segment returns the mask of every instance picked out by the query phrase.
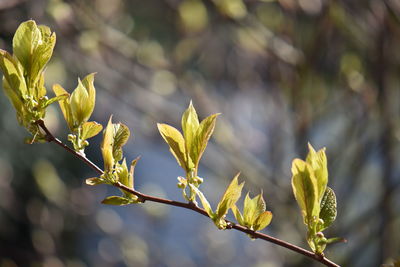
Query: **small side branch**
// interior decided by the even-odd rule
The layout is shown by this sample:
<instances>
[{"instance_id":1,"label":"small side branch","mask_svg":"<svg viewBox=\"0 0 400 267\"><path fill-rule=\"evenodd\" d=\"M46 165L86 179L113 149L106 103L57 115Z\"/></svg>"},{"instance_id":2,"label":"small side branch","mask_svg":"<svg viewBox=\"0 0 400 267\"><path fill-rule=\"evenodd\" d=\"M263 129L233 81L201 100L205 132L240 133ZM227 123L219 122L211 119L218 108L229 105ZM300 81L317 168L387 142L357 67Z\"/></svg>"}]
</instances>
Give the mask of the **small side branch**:
<instances>
[{"instance_id":1,"label":"small side branch","mask_svg":"<svg viewBox=\"0 0 400 267\"><path fill-rule=\"evenodd\" d=\"M330 267L341 267L322 255L319 255L295 245L279 239L260 232L254 231L242 226L227 220L230 229L233 229L250 235L254 238L261 239L270 242L298 253L310 258ZM192 203L188 203L176 201L144 194L126 186L119 182L117 182L112 185L136 196L143 202L148 201L179 207L191 210L204 216L209 217L205 210ZM81 154L70 148L54 136L47 128L42 120L36 122L45 133L45 137L48 142L53 142L82 161L100 175L104 173L98 166Z\"/></svg>"}]
</instances>

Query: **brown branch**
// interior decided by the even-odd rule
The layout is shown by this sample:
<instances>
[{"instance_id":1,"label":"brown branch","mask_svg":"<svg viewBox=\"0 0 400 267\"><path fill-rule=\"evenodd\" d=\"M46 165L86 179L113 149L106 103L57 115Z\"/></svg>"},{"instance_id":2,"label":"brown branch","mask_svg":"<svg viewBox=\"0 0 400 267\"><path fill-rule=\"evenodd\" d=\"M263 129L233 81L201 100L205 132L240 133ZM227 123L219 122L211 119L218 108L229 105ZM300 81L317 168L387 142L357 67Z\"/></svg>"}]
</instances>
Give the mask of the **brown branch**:
<instances>
[{"instance_id":1,"label":"brown branch","mask_svg":"<svg viewBox=\"0 0 400 267\"><path fill-rule=\"evenodd\" d=\"M275 244L301 254L330 267L341 267L323 256L312 252L285 241L279 239L260 232L254 231L230 221L226 220L228 225L227 229L233 229L248 234L254 238L261 239ZM119 182L116 182L112 185L118 188L137 196L142 202L149 201L188 209L198 213L204 216L209 217L206 211L192 202L187 203L166 199L144 194L126 186ZM84 156L70 148L55 137L52 134L47 128L42 120L36 122L46 134L45 138L49 142L53 142L81 160L94 170L101 176L104 172L99 167Z\"/></svg>"}]
</instances>

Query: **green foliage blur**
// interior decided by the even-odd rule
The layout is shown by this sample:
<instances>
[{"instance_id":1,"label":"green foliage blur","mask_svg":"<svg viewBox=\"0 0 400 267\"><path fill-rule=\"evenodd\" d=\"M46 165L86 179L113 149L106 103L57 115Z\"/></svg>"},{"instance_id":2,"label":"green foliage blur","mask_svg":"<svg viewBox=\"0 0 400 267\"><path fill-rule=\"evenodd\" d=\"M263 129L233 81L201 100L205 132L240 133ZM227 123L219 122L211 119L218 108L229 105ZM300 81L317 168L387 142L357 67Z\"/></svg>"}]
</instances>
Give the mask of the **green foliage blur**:
<instances>
[{"instance_id":1,"label":"green foliage blur","mask_svg":"<svg viewBox=\"0 0 400 267\"><path fill-rule=\"evenodd\" d=\"M338 198L337 219L326 231L327 236L344 236L349 243L329 246L325 251L326 255L342 266L387 266L400 258L400 156L400 72L400 6L396 0L339 1L329 0L164 0L160 1L54 0L2 0L0 4L0 48L11 52L12 37L19 24L29 19L49 26L58 36L52 59L46 66L46 86L48 93L53 84L61 84L71 94L78 78L97 71L95 82L97 102L91 118L106 125L110 115L129 126L132 136L123 150L128 158L142 157L135 169L135 188L146 193L181 200L181 191L176 186L176 177L183 175L157 131L157 121L179 126L181 115L192 99L201 120L210 114L221 113L197 174L205 179L201 188L214 208L230 179L240 170L246 191L257 192L261 189L274 218L265 232L307 248L303 220L291 188L291 163L294 158L306 158L308 141L316 148L326 147L330 185ZM15 113L4 93L0 93L0 266L316 266L320 266L299 255L265 242L251 241L244 235L230 231L218 231L206 218L183 210L156 205L116 207L99 204L105 197L119 193L105 186L88 187L83 181L96 174L76 159L50 144L24 145L23 141L27 134L18 124ZM46 112L46 125L65 142L69 131L57 106L53 104ZM97 165L103 166L99 136L93 138L85 152Z\"/></svg>"}]
</instances>

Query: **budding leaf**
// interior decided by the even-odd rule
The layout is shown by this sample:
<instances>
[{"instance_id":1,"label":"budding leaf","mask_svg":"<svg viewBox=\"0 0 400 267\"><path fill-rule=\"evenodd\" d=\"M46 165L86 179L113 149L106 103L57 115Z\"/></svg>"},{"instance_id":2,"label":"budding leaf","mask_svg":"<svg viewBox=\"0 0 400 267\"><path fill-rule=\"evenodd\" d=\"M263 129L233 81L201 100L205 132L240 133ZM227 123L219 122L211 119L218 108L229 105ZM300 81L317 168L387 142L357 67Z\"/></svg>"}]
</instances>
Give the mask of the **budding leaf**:
<instances>
[{"instance_id":1,"label":"budding leaf","mask_svg":"<svg viewBox=\"0 0 400 267\"><path fill-rule=\"evenodd\" d=\"M104 131L103 136L103 140L101 146L105 169L105 171L107 171L111 170L114 164L113 149L114 142L113 133L114 128L112 122L112 116L111 116L108 123L106 128Z\"/></svg>"},{"instance_id":2,"label":"budding leaf","mask_svg":"<svg viewBox=\"0 0 400 267\"><path fill-rule=\"evenodd\" d=\"M87 185L91 185L92 186L102 184L107 184L107 182L103 179L95 177L91 178L87 178L85 181Z\"/></svg>"},{"instance_id":3,"label":"budding leaf","mask_svg":"<svg viewBox=\"0 0 400 267\"><path fill-rule=\"evenodd\" d=\"M192 102L190 102L189 106L182 116L182 128L185 141L185 145L186 151L190 152L194 142L195 142L196 134L199 127L199 121L197 113L192 104ZM191 163L189 167L189 168L193 168L194 166L194 162L189 162ZM190 155L190 158L194 160L193 155Z\"/></svg>"},{"instance_id":4,"label":"budding leaf","mask_svg":"<svg viewBox=\"0 0 400 267\"><path fill-rule=\"evenodd\" d=\"M84 140L88 139L95 136L99 133L100 133L103 128L103 126L97 122L91 121L92 122L87 122L83 123L82 128L81 139Z\"/></svg>"},{"instance_id":5,"label":"budding leaf","mask_svg":"<svg viewBox=\"0 0 400 267\"><path fill-rule=\"evenodd\" d=\"M255 219L253 228L254 228L255 231L261 230L268 226L269 225L271 221L273 216L271 212L269 211L265 211L262 213Z\"/></svg>"},{"instance_id":6,"label":"budding leaf","mask_svg":"<svg viewBox=\"0 0 400 267\"><path fill-rule=\"evenodd\" d=\"M86 76L82 82L79 78L78 81L78 85L74 91L71 95L70 102L71 109L74 120L74 125L76 126L80 125L88 120L93 112L95 100L95 89L93 85L94 73L93 73Z\"/></svg>"},{"instance_id":7,"label":"budding leaf","mask_svg":"<svg viewBox=\"0 0 400 267\"><path fill-rule=\"evenodd\" d=\"M205 150L209 140L214 130L216 122L216 119L219 114L213 114L204 119L200 124L197 130L195 139L193 144L191 148L191 153L190 155L196 167L197 167L202 156Z\"/></svg>"},{"instance_id":8,"label":"budding leaf","mask_svg":"<svg viewBox=\"0 0 400 267\"><path fill-rule=\"evenodd\" d=\"M319 214L318 190L317 186L317 182L313 171L311 165L299 159L295 159L292 163L292 186L294 195L301 209L305 224L307 224L312 220L313 216L318 216Z\"/></svg>"},{"instance_id":9,"label":"budding leaf","mask_svg":"<svg viewBox=\"0 0 400 267\"><path fill-rule=\"evenodd\" d=\"M239 208L235 205L233 205L231 209L232 209L233 215L234 213L235 218L240 225L244 226L245 224L243 216L240 211Z\"/></svg>"},{"instance_id":10,"label":"budding leaf","mask_svg":"<svg viewBox=\"0 0 400 267\"><path fill-rule=\"evenodd\" d=\"M111 196L106 198L100 203L110 205L115 205L119 206L126 205L131 203L133 202L129 199L123 197L115 196Z\"/></svg>"},{"instance_id":11,"label":"budding leaf","mask_svg":"<svg viewBox=\"0 0 400 267\"><path fill-rule=\"evenodd\" d=\"M325 148L321 149L317 152L314 149L311 145L312 144L308 144L309 148L309 152L306 159L306 162L310 164L314 172L317 183L318 195L318 202L320 202L324 194L328 181L327 159L325 151Z\"/></svg>"},{"instance_id":12,"label":"budding leaf","mask_svg":"<svg viewBox=\"0 0 400 267\"><path fill-rule=\"evenodd\" d=\"M263 213L265 211L266 207L265 202L261 194L258 195L252 199L250 198L249 193L248 193L245 198L244 203L244 211L243 209L244 215L244 220L247 226L251 226L254 225L255 221L259 215Z\"/></svg>"},{"instance_id":13,"label":"budding leaf","mask_svg":"<svg viewBox=\"0 0 400 267\"><path fill-rule=\"evenodd\" d=\"M113 136L114 140L113 145L113 156L116 161L118 161L122 159L122 146L125 145L128 140L130 136L130 131L128 127L124 124L120 123L116 123L118 124L113 124L114 129L113 132Z\"/></svg>"},{"instance_id":14,"label":"budding leaf","mask_svg":"<svg viewBox=\"0 0 400 267\"><path fill-rule=\"evenodd\" d=\"M238 180L239 174L237 174L227 188L218 205L216 211L216 217L218 218L222 218L227 214L228 210L232 208L238 200L240 198L242 189L244 185L244 181L240 184L239 185Z\"/></svg>"},{"instance_id":15,"label":"budding leaf","mask_svg":"<svg viewBox=\"0 0 400 267\"><path fill-rule=\"evenodd\" d=\"M326 187L325 193L322 199L321 204L321 210L319 216L324 222L324 223L320 231L322 231L327 228L333 223L336 218L337 212L336 201L336 197L334 192L330 187Z\"/></svg>"},{"instance_id":16,"label":"budding leaf","mask_svg":"<svg viewBox=\"0 0 400 267\"><path fill-rule=\"evenodd\" d=\"M190 171L186 163L185 142L185 141L181 133L175 128L171 126L166 124L162 124L158 123L157 126L160 133L164 140L166 141L170 148L171 153L173 154L176 159L178 163L186 172Z\"/></svg>"},{"instance_id":17,"label":"budding leaf","mask_svg":"<svg viewBox=\"0 0 400 267\"><path fill-rule=\"evenodd\" d=\"M134 189L134 173L135 167L140 157L138 157L132 161L131 164L129 174L129 179L127 185L130 188Z\"/></svg>"},{"instance_id":18,"label":"budding leaf","mask_svg":"<svg viewBox=\"0 0 400 267\"><path fill-rule=\"evenodd\" d=\"M68 97L59 101L59 105L65 119L71 131L75 130L74 129L74 124L72 112L70 105L69 93L60 85L58 84L54 84L52 88L56 96L67 95Z\"/></svg>"},{"instance_id":19,"label":"budding leaf","mask_svg":"<svg viewBox=\"0 0 400 267\"><path fill-rule=\"evenodd\" d=\"M116 170L117 175L118 177L118 181L123 184L123 185L128 186L129 178L129 174L126 162L126 160L125 158L122 162L122 164L117 163Z\"/></svg>"}]
</instances>

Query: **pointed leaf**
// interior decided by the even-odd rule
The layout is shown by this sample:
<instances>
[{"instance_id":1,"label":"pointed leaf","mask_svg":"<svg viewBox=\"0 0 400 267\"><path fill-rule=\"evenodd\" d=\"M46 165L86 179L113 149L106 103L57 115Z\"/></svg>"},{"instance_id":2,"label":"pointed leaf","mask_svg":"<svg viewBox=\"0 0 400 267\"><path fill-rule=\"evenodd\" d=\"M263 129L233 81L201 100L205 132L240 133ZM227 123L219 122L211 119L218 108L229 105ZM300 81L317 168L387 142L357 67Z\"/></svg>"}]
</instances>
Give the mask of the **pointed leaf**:
<instances>
[{"instance_id":1,"label":"pointed leaf","mask_svg":"<svg viewBox=\"0 0 400 267\"><path fill-rule=\"evenodd\" d=\"M46 107L57 101L62 101L68 98L69 95L67 94L63 94L65 95L60 95L49 99L45 102L44 107Z\"/></svg>"},{"instance_id":2,"label":"pointed leaf","mask_svg":"<svg viewBox=\"0 0 400 267\"><path fill-rule=\"evenodd\" d=\"M197 130L195 139L190 152L190 156L193 161L194 161L195 167L198 167L199 162L205 150L209 140L214 130L216 122L216 119L219 114L213 114L203 120L200 124Z\"/></svg>"},{"instance_id":3,"label":"pointed leaf","mask_svg":"<svg viewBox=\"0 0 400 267\"><path fill-rule=\"evenodd\" d=\"M199 122L197 113L192 104L191 100L188 108L187 108L182 117L181 124L182 124L182 128L185 141L185 147L186 151L191 151L192 146L195 141L196 135L197 130L199 126ZM193 168L194 167L194 163L195 162L191 161L189 167L189 168Z\"/></svg>"},{"instance_id":4,"label":"pointed leaf","mask_svg":"<svg viewBox=\"0 0 400 267\"><path fill-rule=\"evenodd\" d=\"M104 131L103 136L103 140L101 146L102 153L104 162L105 172L111 170L114 164L113 149L114 142L113 133L114 128L112 122L112 116L111 116L108 123L106 128Z\"/></svg>"},{"instance_id":5,"label":"pointed leaf","mask_svg":"<svg viewBox=\"0 0 400 267\"><path fill-rule=\"evenodd\" d=\"M140 158L141 157L136 157L138 158L134 159L131 163L129 175L129 180L127 186L133 189L134 189L134 173L135 167L137 163Z\"/></svg>"},{"instance_id":6,"label":"pointed leaf","mask_svg":"<svg viewBox=\"0 0 400 267\"><path fill-rule=\"evenodd\" d=\"M129 178L129 174L126 162L126 159L124 159L122 163L122 164L117 163L116 166L116 171L118 179L119 182L126 186L128 186Z\"/></svg>"},{"instance_id":7,"label":"pointed leaf","mask_svg":"<svg viewBox=\"0 0 400 267\"><path fill-rule=\"evenodd\" d=\"M266 208L264 198L263 200L262 193L251 199L248 192L246 196L244 203L244 220L249 226L254 224L258 216L264 212Z\"/></svg>"},{"instance_id":8,"label":"pointed leaf","mask_svg":"<svg viewBox=\"0 0 400 267\"><path fill-rule=\"evenodd\" d=\"M245 224L243 216L240 211L238 207L235 205L233 205L231 209L232 209L233 215L234 213L235 218L240 225L245 226Z\"/></svg>"},{"instance_id":9,"label":"pointed leaf","mask_svg":"<svg viewBox=\"0 0 400 267\"><path fill-rule=\"evenodd\" d=\"M77 127L88 120L91 114L90 109L91 108L86 105L89 101L89 95L87 91L80 80L79 78L78 83L78 85L71 95L70 102L71 109L73 117L74 122L74 126Z\"/></svg>"},{"instance_id":10,"label":"pointed leaf","mask_svg":"<svg viewBox=\"0 0 400 267\"><path fill-rule=\"evenodd\" d=\"M70 99L68 98L66 98L59 101L59 105L65 119L71 131L75 130L74 129L74 125L73 123L72 112L70 106ZM58 84L54 84L52 88L56 96L67 95L69 96L68 92L60 85Z\"/></svg>"},{"instance_id":11,"label":"pointed leaf","mask_svg":"<svg viewBox=\"0 0 400 267\"><path fill-rule=\"evenodd\" d=\"M173 154L177 161L180 166L187 172L191 171L190 170L187 165L186 161L185 150L185 142L183 137L181 133L175 128L171 126L166 124L162 124L158 123L157 126L160 133L163 138L169 146L170 148L171 153Z\"/></svg>"},{"instance_id":12,"label":"pointed leaf","mask_svg":"<svg viewBox=\"0 0 400 267\"><path fill-rule=\"evenodd\" d=\"M84 140L91 138L95 136L99 133L100 133L103 128L103 126L96 122L93 121L89 122L85 122L82 126L81 139Z\"/></svg>"},{"instance_id":13,"label":"pointed leaf","mask_svg":"<svg viewBox=\"0 0 400 267\"><path fill-rule=\"evenodd\" d=\"M232 208L233 206L238 200L240 198L242 189L244 185L243 181L240 185L238 182L239 173L238 173L227 188L219 203L217 207L216 214L217 218L222 218L227 214L228 210Z\"/></svg>"},{"instance_id":14,"label":"pointed leaf","mask_svg":"<svg viewBox=\"0 0 400 267\"><path fill-rule=\"evenodd\" d=\"M319 213L318 192L316 179L312 170L312 167L307 163L299 159L295 159L292 163L292 186L294 195L301 209L305 225L309 223L314 216L318 216Z\"/></svg>"},{"instance_id":15,"label":"pointed leaf","mask_svg":"<svg viewBox=\"0 0 400 267\"><path fill-rule=\"evenodd\" d=\"M131 200L123 197L115 196L111 196L106 198L100 203L110 205L115 205L119 206L126 205L132 203Z\"/></svg>"},{"instance_id":16,"label":"pointed leaf","mask_svg":"<svg viewBox=\"0 0 400 267\"><path fill-rule=\"evenodd\" d=\"M87 178L85 181L87 185L91 185L92 186L102 184L107 184L107 182L103 179L95 177L91 178Z\"/></svg>"},{"instance_id":17,"label":"pointed leaf","mask_svg":"<svg viewBox=\"0 0 400 267\"><path fill-rule=\"evenodd\" d=\"M319 216L324 222L324 223L320 231L322 231L327 228L333 223L336 218L337 215L336 198L334 191L329 187L327 187L324 195L321 202L321 208Z\"/></svg>"},{"instance_id":18,"label":"pointed leaf","mask_svg":"<svg viewBox=\"0 0 400 267\"><path fill-rule=\"evenodd\" d=\"M197 196L199 196L201 202L203 207L209 216L210 218L214 220L216 214L213 212L211 207L208 201L204 195L198 188L191 184L189 184L190 188L195 191Z\"/></svg>"},{"instance_id":19,"label":"pointed leaf","mask_svg":"<svg viewBox=\"0 0 400 267\"><path fill-rule=\"evenodd\" d=\"M271 221L273 216L271 212L269 211L265 211L259 215L256 219L254 223L254 230L256 231L261 230L268 226L269 225Z\"/></svg>"},{"instance_id":20,"label":"pointed leaf","mask_svg":"<svg viewBox=\"0 0 400 267\"><path fill-rule=\"evenodd\" d=\"M12 103L18 115L24 112L24 108L23 103L21 98L10 86L4 76L3 79L3 88L6 94Z\"/></svg>"},{"instance_id":21,"label":"pointed leaf","mask_svg":"<svg viewBox=\"0 0 400 267\"><path fill-rule=\"evenodd\" d=\"M325 151L325 148L321 149L317 152L314 149L311 145L312 144L308 144L309 148L309 152L307 158L306 157L306 162L310 164L314 172L318 187L318 202L320 203L321 200L324 194L328 181L327 159Z\"/></svg>"}]
</instances>

